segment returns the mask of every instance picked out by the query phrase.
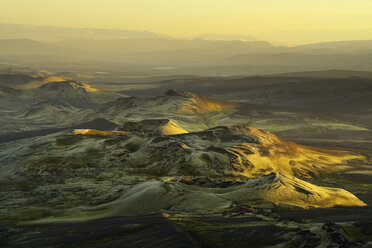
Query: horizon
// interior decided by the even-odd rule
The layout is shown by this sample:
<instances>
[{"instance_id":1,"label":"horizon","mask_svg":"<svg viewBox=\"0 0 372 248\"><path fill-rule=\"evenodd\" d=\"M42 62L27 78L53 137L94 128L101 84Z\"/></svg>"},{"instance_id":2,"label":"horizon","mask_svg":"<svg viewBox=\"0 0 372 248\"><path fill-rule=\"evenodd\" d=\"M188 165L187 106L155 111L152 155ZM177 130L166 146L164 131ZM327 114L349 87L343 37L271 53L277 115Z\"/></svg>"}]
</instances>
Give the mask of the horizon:
<instances>
[{"instance_id":1,"label":"horizon","mask_svg":"<svg viewBox=\"0 0 372 248\"><path fill-rule=\"evenodd\" d=\"M10 25L26 27L33 28L39 27L40 28L46 28L69 29L75 29L98 30L125 31L134 32L149 33L158 35L160 36L156 38L165 38L183 40L203 39L206 40L215 40L238 41L242 41L249 42L260 41L267 42L275 46L283 46L292 47L306 45L322 43L342 42L357 41L367 41L372 40L372 38L358 39L346 39L326 40L322 40L311 42L300 43L294 44L279 42L274 40L260 39L259 37L249 34L220 33L201 33L190 36L173 36L169 34L165 33L158 33L151 30L140 30L121 28L109 28L84 27L80 26L74 27L51 25L25 24L23 23L12 23L0 22L0 25ZM230 39L232 40L222 39L206 39L201 36L209 36L221 36L244 37L249 37L254 40ZM41 40L29 38L25 37L23 38L0 38L1 39L18 39L33 40L42 42L45 40L39 39ZM126 39L128 38L113 38L107 40L115 40ZM94 40L100 40L99 38ZM56 41L60 39L55 39Z\"/></svg>"},{"instance_id":2,"label":"horizon","mask_svg":"<svg viewBox=\"0 0 372 248\"><path fill-rule=\"evenodd\" d=\"M27 25L44 25L69 28L117 29L128 30L145 30L182 39L205 34L252 36L259 40L288 45L297 45L344 40L365 40L372 39L372 17L368 11L372 7L372 3L364 0L350 1L346 0L340 1L332 0L325 3L321 1L301 2L290 0L286 0L279 3L272 0L259 1L255 0L248 1L236 0L232 1L222 0L215 2L209 0L199 1L179 1L175 3L169 0L158 1L155 3L148 0L141 0L134 2L108 0L104 2L97 0L90 1L88 5L84 0L68 0L61 2L36 0L31 2L24 0L3 0L0 4L0 23Z\"/></svg>"}]
</instances>

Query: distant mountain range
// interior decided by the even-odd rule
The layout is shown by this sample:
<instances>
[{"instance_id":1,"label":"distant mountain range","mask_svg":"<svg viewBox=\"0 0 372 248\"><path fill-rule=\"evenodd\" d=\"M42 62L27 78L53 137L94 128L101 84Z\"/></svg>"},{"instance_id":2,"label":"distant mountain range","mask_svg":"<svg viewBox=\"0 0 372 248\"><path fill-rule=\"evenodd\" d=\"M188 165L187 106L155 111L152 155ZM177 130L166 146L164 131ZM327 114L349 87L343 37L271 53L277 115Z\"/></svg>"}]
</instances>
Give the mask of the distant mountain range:
<instances>
[{"instance_id":1,"label":"distant mountain range","mask_svg":"<svg viewBox=\"0 0 372 248\"><path fill-rule=\"evenodd\" d=\"M70 39L121 39L144 38L168 38L168 36L155 33L147 31L139 31L119 29L106 29L84 28L72 28L49 26L30 25L12 24L0 24L0 39L8 38L13 39L30 39L44 41L50 41Z\"/></svg>"},{"instance_id":2,"label":"distant mountain range","mask_svg":"<svg viewBox=\"0 0 372 248\"><path fill-rule=\"evenodd\" d=\"M212 40L220 40L231 41L235 40L246 41L255 41L258 40L253 37L253 36L235 35L230 35L212 34L203 34L194 37L192 37L197 39Z\"/></svg>"},{"instance_id":3,"label":"distant mountain range","mask_svg":"<svg viewBox=\"0 0 372 248\"><path fill-rule=\"evenodd\" d=\"M29 66L38 66L49 69L64 67L69 70L87 70L122 71L126 69L131 73L135 71L142 75L148 74L153 75L251 75L285 73L300 71L329 70L372 70L372 40L325 42L291 47L287 46L276 46L266 41L260 41L250 36L207 34L198 36L193 39L178 39L155 33L142 31L94 29L82 29L41 26L31 26L11 24L0 24L0 63L11 63Z\"/></svg>"}]
</instances>

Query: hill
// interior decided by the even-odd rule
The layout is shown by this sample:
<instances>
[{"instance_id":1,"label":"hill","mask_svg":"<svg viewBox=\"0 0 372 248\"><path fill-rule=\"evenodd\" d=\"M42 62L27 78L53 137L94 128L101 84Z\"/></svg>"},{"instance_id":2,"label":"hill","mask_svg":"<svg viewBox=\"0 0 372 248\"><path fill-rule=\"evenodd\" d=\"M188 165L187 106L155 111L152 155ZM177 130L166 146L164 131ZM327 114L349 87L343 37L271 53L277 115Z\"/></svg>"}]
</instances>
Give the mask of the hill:
<instances>
[{"instance_id":1,"label":"hill","mask_svg":"<svg viewBox=\"0 0 372 248\"><path fill-rule=\"evenodd\" d=\"M320 173L342 171L349 160L364 160L363 156L348 152L306 147L285 141L270 133L246 126L219 127L198 132L172 134L142 129L143 125L163 127L164 121L154 120L148 120L132 125L121 125L119 131L107 131L86 129L69 130L37 138L5 144L0 154L0 181L12 181L11 185L37 177L37 182L28 184L27 194L11 190L5 197L6 202L31 207L24 202L34 202L47 201L49 206L43 206L49 213L59 217L49 221L59 221L59 218L71 220L87 214L85 208L90 205L94 205L93 211L97 213L86 218L101 218L111 216L159 213L163 211L198 213L221 212L228 211L233 205L283 209L343 206L364 206L365 204L349 192L339 189L319 187L303 181L294 176L314 178ZM68 207L68 212L60 213L52 207L61 202ZM78 188L84 193L84 197L67 197ZM26 209L20 208L15 212L15 216L26 211L32 219L37 217ZM53 201L48 200L48 194L35 192L46 192L52 189L55 194ZM124 131L123 127L131 127L130 131Z\"/></svg>"}]
</instances>

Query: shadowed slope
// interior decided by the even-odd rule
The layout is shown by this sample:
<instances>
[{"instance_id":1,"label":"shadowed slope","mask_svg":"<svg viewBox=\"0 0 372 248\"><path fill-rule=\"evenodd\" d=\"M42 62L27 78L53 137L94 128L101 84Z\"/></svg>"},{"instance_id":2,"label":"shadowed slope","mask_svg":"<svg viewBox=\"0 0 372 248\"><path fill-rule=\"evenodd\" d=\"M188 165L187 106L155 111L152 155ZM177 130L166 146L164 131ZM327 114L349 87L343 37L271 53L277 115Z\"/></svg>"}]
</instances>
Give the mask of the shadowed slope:
<instances>
[{"instance_id":1,"label":"shadowed slope","mask_svg":"<svg viewBox=\"0 0 372 248\"><path fill-rule=\"evenodd\" d=\"M108 103L102 106L97 112L112 115L120 115L134 113L139 113L151 111L154 113L173 114L185 115L202 114L236 109L240 105L232 102L223 101L207 97L199 96L195 94L183 91L169 90L164 95L156 97L138 97L120 98L113 102Z\"/></svg>"},{"instance_id":2,"label":"shadowed slope","mask_svg":"<svg viewBox=\"0 0 372 248\"><path fill-rule=\"evenodd\" d=\"M114 209L105 216L132 215L140 215L158 212L163 209L179 210L188 209L193 212L203 212L207 213L224 209L229 208L233 203L266 208L278 207L283 208L297 208L347 206L366 206L363 202L347 191L340 189L320 187L311 184L294 177L276 173L261 177L247 180L223 188L198 185L197 180L182 180L173 179L165 181L151 181L137 185L130 189L117 200L106 205ZM208 178L203 180L208 183Z\"/></svg>"},{"instance_id":3,"label":"shadowed slope","mask_svg":"<svg viewBox=\"0 0 372 248\"><path fill-rule=\"evenodd\" d=\"M158 135L171 135L187 133L189 132L187 131L178 125L173 121L168 119L147 119L149 120L145 120L137 122L125 122L117 128L120 130L131 131L133 131L147 134Z\"/></svg>"}]
</instances>

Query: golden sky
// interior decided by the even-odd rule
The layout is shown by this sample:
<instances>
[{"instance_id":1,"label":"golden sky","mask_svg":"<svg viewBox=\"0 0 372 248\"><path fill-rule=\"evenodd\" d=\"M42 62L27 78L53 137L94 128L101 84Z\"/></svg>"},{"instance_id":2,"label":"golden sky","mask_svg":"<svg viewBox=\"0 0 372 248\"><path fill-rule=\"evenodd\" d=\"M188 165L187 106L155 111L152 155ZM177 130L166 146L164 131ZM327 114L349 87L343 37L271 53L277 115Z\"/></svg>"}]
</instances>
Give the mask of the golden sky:
<instances>
[{"instance_id":1,"label":"golden sky","mask_svg":"<svg viewBox=\"0 0 372 248\"><path fill-rule=\"evenodd\" d=\"M222 34L251 35L265 40L289 44L300 44L324 41L366 39L372 39L372 0L129 0L0 0L0 23L32 24L39 25L50 25L68 27L113 28L139 30L145 30L180 37L188 37L200 34Z\"/></svg>"}]
</instances>

